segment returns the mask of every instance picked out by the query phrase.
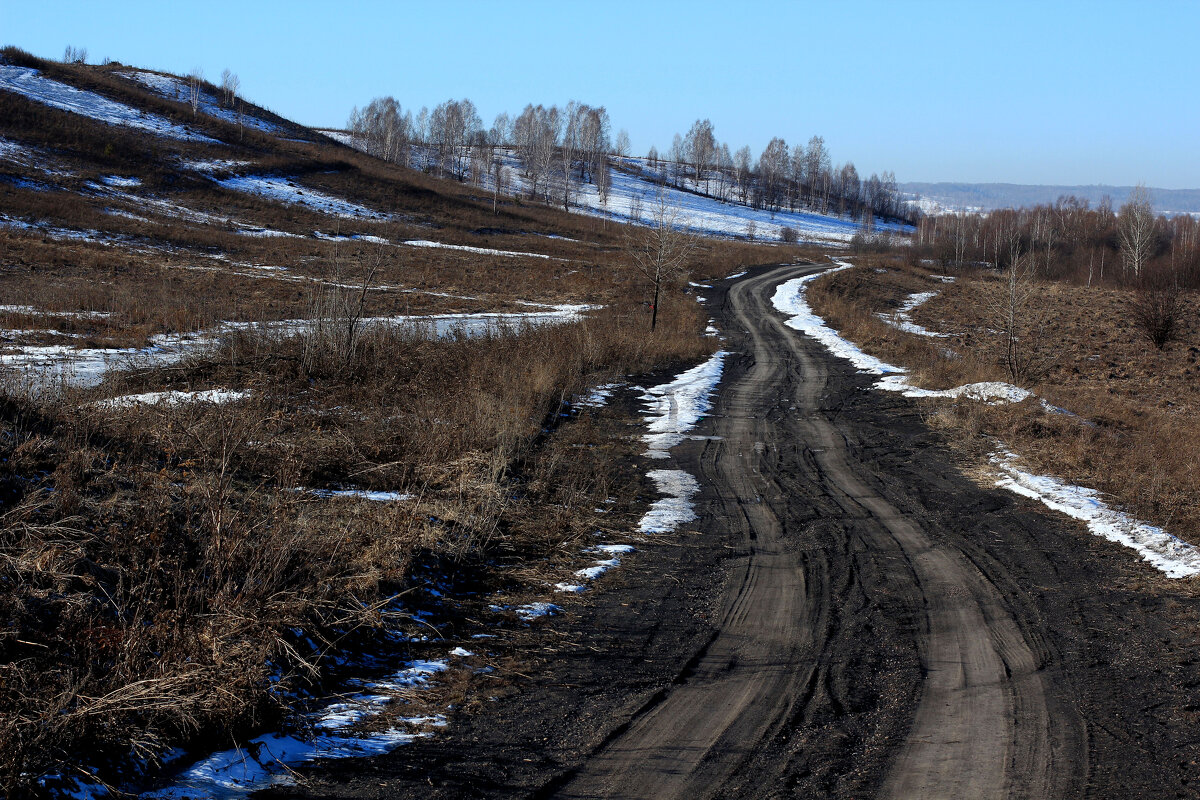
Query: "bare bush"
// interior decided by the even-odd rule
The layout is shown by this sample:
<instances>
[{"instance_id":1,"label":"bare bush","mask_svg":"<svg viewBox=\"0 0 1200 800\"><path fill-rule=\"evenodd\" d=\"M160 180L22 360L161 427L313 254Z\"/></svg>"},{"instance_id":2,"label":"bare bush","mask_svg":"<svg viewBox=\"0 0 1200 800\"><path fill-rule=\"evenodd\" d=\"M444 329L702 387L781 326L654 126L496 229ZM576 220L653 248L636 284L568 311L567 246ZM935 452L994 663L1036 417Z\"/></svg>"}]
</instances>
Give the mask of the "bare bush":
<instances>
[{"instance_id":1,"label":"bare bush","mask_svg":"<svg viewBox=\"0 0 1200 800\"><path fill-rule=\"evenodd\" d=\"M796 229L789 226L781 227L780 236L781 241L785 243L794 244L799 241L799 235Z\"/></svg>"},{"instance_id":2,"label":"bare bush","mask_svg":"<svg viewBox=\"0 0 1200 800\"><path fill-rule=\"evenodd\" d=\"M1177 336L1186 307L1181 289L1171 276L1158 272L1144 273L1134 291L1131 302L1131 309L1136 326L1140 333L1158 349L1162 349Z\"/></svg>"}]
</instances>

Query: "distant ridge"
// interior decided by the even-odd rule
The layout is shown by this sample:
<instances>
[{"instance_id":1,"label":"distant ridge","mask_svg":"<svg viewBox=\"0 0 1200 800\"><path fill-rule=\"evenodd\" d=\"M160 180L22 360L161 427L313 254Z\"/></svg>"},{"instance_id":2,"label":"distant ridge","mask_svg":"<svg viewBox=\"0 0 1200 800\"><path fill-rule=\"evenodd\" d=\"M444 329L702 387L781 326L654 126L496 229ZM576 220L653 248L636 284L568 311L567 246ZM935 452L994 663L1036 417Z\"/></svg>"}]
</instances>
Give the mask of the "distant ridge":
<instances>
[{"instance_id":1,"label":"distant ridge","mask_svg":"<svg viewBox=\"0 0 1200 800\"><path fill-rule=\"evenodd\" d=\"M967 209L990 210L1005 208L1018 208L1053 203L1061 196L1070 195L1087 200L1092 207L1097 206L1107 194L1116 210L1123 204L1134 187L1102 185L1028 185L1004 183L958 183L948 182L934 183L910 182L899 184L898 188L903 193L920 196L934 202L944 210L950 211ZM1165 214L1186 213L1193 214L1200 213L1200 189L1171 190L1150 187L1149 191L1156 211Z\"/></svg>"}]
</instances>

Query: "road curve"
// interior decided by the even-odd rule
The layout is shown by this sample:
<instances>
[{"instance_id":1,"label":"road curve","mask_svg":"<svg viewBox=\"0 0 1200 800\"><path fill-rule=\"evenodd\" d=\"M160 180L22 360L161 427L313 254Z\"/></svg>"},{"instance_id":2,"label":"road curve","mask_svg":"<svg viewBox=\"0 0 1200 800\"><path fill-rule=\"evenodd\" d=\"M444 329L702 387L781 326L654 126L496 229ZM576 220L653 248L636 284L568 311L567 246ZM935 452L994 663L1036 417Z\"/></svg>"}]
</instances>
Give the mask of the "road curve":
<instances>
[{"instance_id":1,"label":"road curve","mask_svg":"<svg viewBox=\"0 0 1200 800\"><path fill-rule=\"evenodd\" d=\"M752 366L722 390L712 442L700 457L704 478L718 496L705 511L742 540L746 555L730 575L716 635L666 694L658 697L576 771L573 779L552 796L564 798L702 798L749 794L775 783L783 763L767 769L753 758L779 730L788 726L826 677L819 673L840 668L828 634L834 607L849 589L830 585L830 565L788 545L788 497L803 485L829 498L860 546L892 556L905 567L893 573L889 593L901 592L919 619L917 648L923 673L914 719L878 793L886 798L1059 798L1065 796L1086 755L1082 726L1075 717L1050 714L1040 643L1028 640L996 587L964 553L924 532L925 522L896 509L862 477L826 402L828 372L809 341L786 326L769 302L776 285L799 272L786 266L733 285L726 300L733 323L746 331ZM789 413L769 416L766 411L783 403ZM793 457L785 461L779 453L784 442ZM833 529L835 521L825 515L821 525Z\"/></svg>"}]
</instances>

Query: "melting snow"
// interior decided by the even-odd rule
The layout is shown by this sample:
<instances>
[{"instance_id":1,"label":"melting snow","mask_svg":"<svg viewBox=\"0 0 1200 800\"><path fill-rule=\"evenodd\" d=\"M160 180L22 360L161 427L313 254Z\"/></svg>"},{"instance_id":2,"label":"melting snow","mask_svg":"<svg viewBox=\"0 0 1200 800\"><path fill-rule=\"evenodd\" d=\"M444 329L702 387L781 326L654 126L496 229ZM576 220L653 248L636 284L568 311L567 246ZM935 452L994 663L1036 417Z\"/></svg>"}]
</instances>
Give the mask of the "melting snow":
<instances>
[{"instance_id":1,"label":"melting snow","mask_svg":"<svg viewBox=\"0 0 1200 800\"><path fill-rule=\"evenodd\" d=\"M931 331L918 324L911 319L911 312L920 305L936 297L939 293L935 291L912 294L904 301L894 314L879 313L877 316L890 325L903 331L926 337L943 338L951 336L951 334Z\"/></svg>"},{"instance_id":2,"label":"melting snow","mask_svg":"<svg viewBox=\"0 0 1200 800\"><path fill-rule=\"evenodd\" d=\"M1200 550L1159 528L1137 520L1108 507L1095 490L1066 484L1052 477L1032 475L1015 467L1016 455L1002 450L990 459L1002 474L996 484L1016 493L1039 500L1050 508L1086 522L1093 533L1133 549L1145 560L1170 577L1177 578L1200 574ZM842 338L811 309L804 295L807 284L825 272L783 282L771 298L777 310L790 315L788 325L818 340L835 355L849 359L859 370L884 376L875 386L880 389L902 392L905 396L954 398L965 397L992 402L1021 402L1033 394L1022 388L999 382L976 383L947 390L925 390L908 384L903 370L862 352L856 345ZM828 272L851 268L850 264L838 261L838 266Z\"/></svg>"},{"instance_id":3,"label":"melting snow","mask_svg":"<svg viewBox=\"0 0 1200 800\"><path fill-rule=\"evenodd\" d=\"M225 188L257 195L280 202L305 206L313 210L330 215L351 218L362 218L382 221L391 219L391 215L374 211L363 206L325 193L296 184L293 179L277 176L237 176L220 179L214 179L217 184Z\"/></svg>"},{"instance_id":4,"label":"melting snow","mask_svg":"<svg viewBox=\"0 0 1200 800\"><path fill-rule=\"evenodd\" d=\"M642 438L648 443L647 455L653 458L667 458L669 450L684 440L684 434L692 428L711 407L711 397L721 376L726 352L718 351L705 362L683 373L670 382L647 389L642 398L649 406L650 416L646 417L650 433Z\"/></svg>"},{"instance_id":5,"label":"melting snow","mask_svg":"<svg viewBox=\"0 0 1200 800\"><path fill-rule=\"evenodd\" d=\"M598 408L605 406L615 390L624 384L618 383L611 383L598 386L589 391L589 393L576 401L576 405L581 407Z\"/></svg>"},{"instance_id":6,"label":"melting snow","mask_svg":"<svg viewBox=\"0 0 1200 800\"><path fill-rule=\"evenodd\" d=\"M1159 528L1140 521L1107 506L1095 490L1066 484L1052 477L1035 475L1016 467L1017 456L1002 449L991 457L991 461L1002 473L996 484L1018 494L1038 500L1048 507L1086 523L1092 533L1132 549L1153 566L1172 578L1181 578L1200 574L1200 550Z\"/></svg>"},{"instance_id":7,"label":"melting snow","mask_svg":"<svg viewBox=\"0 0 1200 800\"><path fill-rule=\"evenodd\" d=\"M411 726L444 726L447 722L443 716L398 718L395 725L383 731L362 732L353 730L353 726L379 713L395 699L392 693L424 685L430 676L448 669L446 661L416 661L389 677L375 681L361 681L357 684L367 690L314 710L304 717L316 733L310 739L273 732L253 739L245 747L216 753L197 762L182 772L169 787L141 796L150 798L243 797L271 786L291 784L294 767L317 759L359 757L384 754L419 737L430 736L427 732L411 732Z\"/></svg>"},{"instance_id":8,"label":"melting snow","mask_svg":"<svg viewBox=\"0 0 1200 800\"><path fill-rule=\"evenodd\" d=\"M117 73L148 88L155 93L167 99L185 103L190 103L190 85L184 80L171 76L133 70ZM224 108L217 98L202 89L199 108L203 113L233 124L240 124L269 133L277 134L283 132L278 126L248 114L239 114L236 109Z\"/></svg>"},{"instance_id":9,"label":"melting snow","mask_svg":"<svg viewBox=\"0 0 1200 800\"><path fill-rule=\"evenodd\" d=\"M139 405L177 405L182 403L199 402L221 404L238 401L250 396L250 392L221 389L212 389L200 391L166 391L127 395L98 401L92 405L99 408L112 409L128 408Z\"/></svg>"},{"instance_id":10,"label":"melting snow","mask_svg":"<svg viewBox=\"0 0 1200 800\"><path fill-rule=\"evenodd\" d=\"M144 130L157 135L187 141L217 143L217 140L189 130L160 116L142 111L92 92L79 89L42 76L36 69L0 64L0 88L20 94L46 105L106 123Z\"/></svg>"},{"instance_id":11,"label":"melting snow","mask_svg":"<svg viewBox=\"0 0 1200 800\"><path fill-rule=\"evenodd\" d=\"M680 525L696 520L692 499L700 489L699 483L693 475L681 470L653 470L647 474L656 484L659 491L665 496L654 502L639 523L639 530L644 533L658 534L671 532Z\"/></svg>"},{"instance_id":12,"label":"melting snow","mask_svg":"<svg viewBox=\"0 0 1200 800\"><path fill-rule=\"evenodd\" d=\"M425 240L409 240L401 242L401 244L415 247L449 249L488 255L492 255L508 257L526 257L548 259L553 258L547 255L527 252L506 251L462 245L448 244Z\"/></svg>"},{"instance_id":13,"label":"melting snow","mask_svg":"<svg viewBox=\"0 0 1200 800\"><path fill-rule=\"evenodd\" d=\"M519 607L515 609L515 613L523 620L528 621L541 617L555 615L561 612L561 608L553 603L545 602L534 602Z\"/></svg>"},{"instance_id":14,"label":"melting snow","mask_svg":"<svg viewBox=\"0 0 1200 800\"><path fill-rule=\"evenodd\" d=\"M380 491L357 489L332 490L326 489L307 490L315 496L322 498L352 498L378 502L408 501L414 498L412 494L390 491Z\"/></svg>"}]
</instances>

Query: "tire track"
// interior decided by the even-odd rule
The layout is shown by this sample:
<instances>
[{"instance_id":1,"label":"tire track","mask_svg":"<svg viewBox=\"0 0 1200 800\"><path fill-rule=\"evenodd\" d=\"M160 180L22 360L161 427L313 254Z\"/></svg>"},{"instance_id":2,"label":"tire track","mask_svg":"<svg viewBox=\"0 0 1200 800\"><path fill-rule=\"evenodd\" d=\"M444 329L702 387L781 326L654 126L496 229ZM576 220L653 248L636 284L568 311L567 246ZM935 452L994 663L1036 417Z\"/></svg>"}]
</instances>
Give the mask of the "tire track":
<instances>
[{"instance_id":1,"label":"tire track","mask_svg":"<svg viewBox=\"0 0 1200 800\"><path fill-rule=\"evenodd\" d=\"M864 547L903 561L901 594L917 616L917 647L923 672L915 715L877 794L889 798L1061 797L1067 795L1085 749L1078 720L1051 717L1046 699L1048 674L996 586L961 552L926 535L921 521L903 514L864 480L824 399L830 387L825 358L813 353L815 346L784 326L767 300L778 283L803 272L783 267L732 286L726 304L734 322L745 331L752 366L723 390L714 432L720 438L701 453L701 471L715 498L706 512L739 539L746 555L730 580L716 638L660 701L592 755L553 796L565 798L694 798L768 794L786 767L769 768L754 756L789 731L813 703L840 713L837 684L854 678L843 673L844 652L830 659L831 613L853 588L869 596L873 588L856 587L858 576L849 569L838 586L831 585L827 559L806 559L789 543L787 497L794 492L817 492L831 503ZM782 442L800 446L799 457L782 462L778 454Z\"/></svg>"}]
</instances>

